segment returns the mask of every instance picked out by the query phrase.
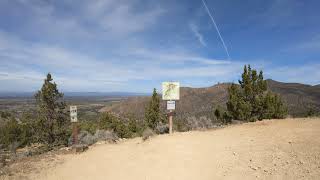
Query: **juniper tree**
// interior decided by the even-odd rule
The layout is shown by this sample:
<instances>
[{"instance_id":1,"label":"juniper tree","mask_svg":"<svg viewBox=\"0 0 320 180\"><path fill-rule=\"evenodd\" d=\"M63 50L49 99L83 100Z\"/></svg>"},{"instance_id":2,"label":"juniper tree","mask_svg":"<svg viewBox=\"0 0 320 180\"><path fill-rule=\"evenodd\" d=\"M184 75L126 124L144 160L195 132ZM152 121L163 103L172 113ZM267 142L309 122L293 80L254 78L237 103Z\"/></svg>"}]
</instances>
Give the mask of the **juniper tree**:
<instances>
[{"instance_id":1,"label":"juniper tree","mask_svg":"<svg viewBox=\"0 0 320 180\"><path fill-rule=\"evenodd\" d=\"M155 88L154 88L152 96L150 101L148 105L145 110L145 120L149 128L153 129L154 130L157 125L160 121L160 98L157 93Z\"/></svg>"},{"instance_id":2,"label":"juniper tree","mask_svg":"<svg viewBox=\"0 0 320 180\"><path fill-rule=\"evenodd\" d=\"M43 85L41 89L35 95L37 105L38 117L38 132L37 130L38 137L38 141L42 142L50 146L55 145L67 144L68 134L68 126L69 122L67 118L66 111L65 113L66 104L63 98L63 93L60 93L57 88L57 84L54 82L50 73L48 73Z\"/></svg>"},{"instance_id":3,"label":"juniper tree","mask_svg":"<svg viewBox=\"0 0 320 180\"><path fill-rule=\"evenodd\" d=\"M262 70L258 74L255 69L251 69L250 65L246 66L245 64L244 69L242 74L242 78L239 82L240 86L233 84L228 88L229 95L229 99L227 103L227 108L229 113L233 119L244 120L251 120L267 118L282 118L286 115L287 111L285 106L281 100L280 96L276 95L271 92L267 90L267 83L264 79Z\"/></svg>"}]
</instances>

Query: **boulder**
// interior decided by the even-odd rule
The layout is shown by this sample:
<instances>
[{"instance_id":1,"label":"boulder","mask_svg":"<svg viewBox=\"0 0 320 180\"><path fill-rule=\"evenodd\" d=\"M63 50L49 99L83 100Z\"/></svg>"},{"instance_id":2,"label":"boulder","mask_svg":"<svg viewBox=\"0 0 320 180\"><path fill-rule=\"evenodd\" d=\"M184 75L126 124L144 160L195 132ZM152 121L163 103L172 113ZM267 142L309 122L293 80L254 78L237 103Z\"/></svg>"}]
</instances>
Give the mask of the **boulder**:
<instances>
[{"instance_id":1,"label":"boulder","mask_svg":"<svg viewBox=\"0 0 320 180\"><path fill-rule=\"evenodd\" d=\"M159 124L155 127L157 128L155 129L158 134L164 134L169 133L169 125L167 124Z\"/></svg>"},{"instance_id":2,"label":"boulder","mask_svg":"<svg viewBox=\"0 0 320 180\"><path fill-rule=\"evenodd\" d=\"M155 133L149 128L148 128L144 130L142 134L142 140L144 141L155 135Z\"/></svg>"},{"instance_id":3,"label":"boulder","mask_svg":"<svg viewBox=\"0 0 320 180\"><path fill-rule=\"evenodd\" d=\"M113 143L117 141L119 139L116 134L110 131L106 130L97 130L94 136L95 136L96 141L107 141Z\"/></svg>"}]
</instances>

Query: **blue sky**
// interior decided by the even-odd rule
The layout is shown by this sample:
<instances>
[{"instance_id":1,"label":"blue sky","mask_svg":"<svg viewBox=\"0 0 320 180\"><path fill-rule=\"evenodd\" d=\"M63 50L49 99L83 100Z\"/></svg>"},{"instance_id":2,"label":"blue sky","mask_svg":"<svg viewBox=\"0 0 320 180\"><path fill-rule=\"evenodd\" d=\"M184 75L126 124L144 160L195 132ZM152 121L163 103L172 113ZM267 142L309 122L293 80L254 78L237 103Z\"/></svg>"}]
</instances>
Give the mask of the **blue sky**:
<instances>
[{"instance_id":1,"label":"blue sky","mask_svg":"<svg viewBox=\"0 0 320 180\"><path fill-rule=\"evenodd\" d=\"M96 0L66 0L62 1L50 0L0 0L0 91L34 91L40 88L46 73L51 72L61 91L97 91L104 92L113 91L150 92L153 87L160 88L161 81L180 81L183 86L201 87L210 86L218 82L237 82L240 76L244 64L250 64L255 68L264 70L265 78L271 78L280 81L313 84L320 84L320 26L319 22L320 12L320 2L315 0L302 1L298 0L222 0L207 0L206 3L216 22L230 54L229 59L215 28L201 0Z\"/></svg>"}]
</instances>

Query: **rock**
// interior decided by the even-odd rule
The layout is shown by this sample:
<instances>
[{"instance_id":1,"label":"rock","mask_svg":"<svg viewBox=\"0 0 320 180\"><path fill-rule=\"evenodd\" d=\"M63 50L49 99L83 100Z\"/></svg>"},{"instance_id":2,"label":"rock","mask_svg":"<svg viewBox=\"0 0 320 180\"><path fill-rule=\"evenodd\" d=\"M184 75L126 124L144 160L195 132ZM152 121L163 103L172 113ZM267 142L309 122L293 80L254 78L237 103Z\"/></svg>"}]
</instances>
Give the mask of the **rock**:
<instances>
[{"instance_id":1,"label":"rock","mask_svg":"<svg viewBox=\"0 0 320 180\"><path fill-rule=\"evenodd\" d=\"M257 168L252 166L248 166L253 170L257 170Z\"/></svg>"},{"instance_id":2,"label":"rock","mask_svg":"<svg viewBox=\"0 0 320 180\"><path fill-rule=\"evenodd\" d=\"M73 148L67 147L63 147L59 149L62 151L69 151Z\"/></svg>"},{"instance_id":3,"label":"rock","mask_svg":"<svg viewBox=\"0 0 320 180\"><path fill-rule=\"evenodd\" d=\"M87 131L80 131L80 133L78 135L78 144L87 145L91 145L95 143L96 141L95 137L90 133ZM69 139L69 146L72 146L73 144L73 139L72 135Z\"/></svg>"},{"instance_id":4,"label":"rock","mask_svg":"<svg viewBox=\"0 0 320 180\"><path fill-rule=\"evenodd\" d=\"M117 141L119 139L116 134L110 131L104 130L97 130L94 136L95 136L96 141L107 141L113 143Z\"/></svg>"},{"instance_id":5,"label":"rock","mask_svg":"<svg viewBox=\"0 0 320 180\"><path fill-rule=\"evenodd\" d=\"M169 133L169 128L168 124L160 124L156 126L156 129L155 129L158 134L164 134Z\"/></svg>"},{"instance_id":6,"label":"rock","mask_svg":"<svg viewBox=\"0 0 320 180\"><path fill-rule=\"evenodd\" d=\"M30 150L26 150L28 151L20 152L16 153L16 155L15 159L21 159L32 155L32 152Z\"/></svg>"},{"instance_id":7,"label":"rock","mask_svg":"<svg viewBox=\"0 0 320 180\"><path fill-rule=\"evenodd\" d=\"M236 154L236 152L233 152L234 157Z\"/></svg>"},{"instance_id":8,"label":"rock","mask_svg":"<svg viewBox=\"0 0 320 180\"><path fill-rule=\"evenodd\" d=\"M112 143L116 142L119 138L116 135L116 134L110 131L104 130L97 130L95 134L93 135L87 131L80 131L80 133L78 135L78 144L83 145L87 145L89 146L97 142L98 141L107 141L111 143ZM73 139L72 135L69 139L69 146L72 146L73 144Z\"/></svg>"},{"instance_id":9,"label":"rock","mask_svg":"<svg viewBox=\"0 0 320 180\"><path fill-rule=\"evenodd\" d=\"M148 128L144 130L142 134L142 140L144 141L155 135L155 133L149 128Z\"/></svg>"},{"instance_id":10,"label":"rock","mask_svg":"<svg viewBox=\"0 0 320 180\"><path fill-rule=\"evenodd\" d=\"M310 173L310 171L308 170L306 170L306 173Z\"/></svg>"},{"instance_id":11,"label":"rock","mask_svg":"<svg viewBox=\"0 0 320 180\"><path fill-rule=\"evenodd\" d=\"M233 120L232 119L231 124L243 124L243 121L235 120Z\"/></svg>"},{"instance_id":12,"label":"rock","mask_svg":"<svg viewBox=\"0 0 320 180\"><path fill-rule=\"evenodd\" d=\"M87 150L88 148L88 146L86 145L81 145L83 144L79 145L76 145L72 146L73 151L77 153L78 152L83 152Z\"/></svg>"},{"instance_id":13,"label":"rock","mask_svg":"<svg viewBox=\"0 0 320 180\"><path fill-rule=\"evenodd\" d=\"M89 133L85 133L87 134L80 135L79 139L78 140L79 144L87 145L91 145L93 144L97 141L95 137Z\"/></svg>"}]
</instances>

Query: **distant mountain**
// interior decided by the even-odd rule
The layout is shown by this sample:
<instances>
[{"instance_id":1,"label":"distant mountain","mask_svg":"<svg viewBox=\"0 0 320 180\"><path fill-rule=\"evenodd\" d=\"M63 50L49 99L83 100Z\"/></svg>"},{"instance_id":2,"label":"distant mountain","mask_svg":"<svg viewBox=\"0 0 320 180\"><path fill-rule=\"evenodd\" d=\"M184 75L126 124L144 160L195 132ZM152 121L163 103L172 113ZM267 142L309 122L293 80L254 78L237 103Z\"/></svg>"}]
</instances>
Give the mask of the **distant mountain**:
<instances>
[{"instance_id":1,"label":"distant mountain","mask_svg":"<svg viewBox=\"0 0 320 180\"><path fill-rule=\"evenodd\" d=\"M228 98L228 94L227 90L231 83L224 83L205 88L196 88L182 87L180 90L180 99L177 103L176 108L177 119L193 119L191 123L214 123L213 113L213 109L219 105L220 106L225 107ZM271 80L267 80L268 88L274 92L280 94L283 100L288 104L289 114L293 116L303 116L311 109L318 111L320 111L320 86L313 86L296 83L284 83ZM101 109L101 111L109 111L121 115L132 114L141 119L144 117L144 109L151 97L143 96L145 97L131 97L111 106ZM165 102L161 100L161 107L163 111L165 108Z\"/></svg>"},{"instance_id":2,"label":"distant mountain","mask_svg":"<svg viewBox=\"0 0 320 180\"><path fill-rule=\"evenodd\" d=\"M144 93L126 92L64 92L65 97L106 97L123 97L140 96L144 96L149 94ZM0 98L33 98L35 92L0 92Z\"/></svg>"},{"instance_id":3,"label":"distant mountain","mask_svg":"<svg viewBox=\"0 0 320 180\"><path fill-rule=\"evenodd\" d=\"M290 114L294 116L300 116L304 115L309 111L312 109L316 111L320 111L320 85L314 86L296 83L285 83L279 82L272 80L267 80L269 89L270 89L274 92L279 93L285 102L286 100L287 106L288 104L289 114Z\"/></svg>"}]
</instances>

